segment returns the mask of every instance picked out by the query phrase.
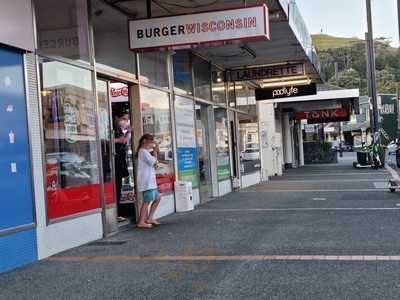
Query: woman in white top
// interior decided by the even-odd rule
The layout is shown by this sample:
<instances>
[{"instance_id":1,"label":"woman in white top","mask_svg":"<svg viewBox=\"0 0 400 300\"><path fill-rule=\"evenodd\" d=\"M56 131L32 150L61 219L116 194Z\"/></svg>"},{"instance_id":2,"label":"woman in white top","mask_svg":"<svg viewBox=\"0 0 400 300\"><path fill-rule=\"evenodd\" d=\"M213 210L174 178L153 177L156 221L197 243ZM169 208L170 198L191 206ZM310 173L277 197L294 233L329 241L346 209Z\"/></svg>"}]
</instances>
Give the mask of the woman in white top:
<instances>
[{"instance_id":1,"label":"woman in white top","mask_svg":"<svg viewBox=\"0 0 400 300\"><path fill-rule=\"evenodd\" d=\"M139 221L137 224L137 228L150 228L154 227L161 224L154 219L155 212L160 202L161 197L158 191L156 179L157 157L159 153L159 147L154 142L154 138L151 134L146 134L141 137L136 155L138 160L137 179L138 191L143 193L143 204L140 211ZM150 205L150 213L148 210Z\"/></svg>"}]
</instances>

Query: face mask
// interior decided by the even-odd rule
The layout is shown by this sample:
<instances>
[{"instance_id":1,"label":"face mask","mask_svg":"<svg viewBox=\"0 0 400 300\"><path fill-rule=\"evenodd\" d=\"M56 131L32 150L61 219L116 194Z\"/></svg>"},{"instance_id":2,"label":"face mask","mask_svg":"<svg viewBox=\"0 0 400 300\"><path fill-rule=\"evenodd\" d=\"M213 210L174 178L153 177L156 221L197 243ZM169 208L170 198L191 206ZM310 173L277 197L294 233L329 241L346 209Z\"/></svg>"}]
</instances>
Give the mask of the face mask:
<instances>
[{"instance_id":1,"label":"face mask","mask_svg":"<svg viewBox=\"0 0 400 300\"><path fill-rule=\"evenodd\" d=\"M128 128L129 126L129 121L124 120L120 120L122 121L119 121L119 126L122 128Z\"/></svg>"}]
</instances>

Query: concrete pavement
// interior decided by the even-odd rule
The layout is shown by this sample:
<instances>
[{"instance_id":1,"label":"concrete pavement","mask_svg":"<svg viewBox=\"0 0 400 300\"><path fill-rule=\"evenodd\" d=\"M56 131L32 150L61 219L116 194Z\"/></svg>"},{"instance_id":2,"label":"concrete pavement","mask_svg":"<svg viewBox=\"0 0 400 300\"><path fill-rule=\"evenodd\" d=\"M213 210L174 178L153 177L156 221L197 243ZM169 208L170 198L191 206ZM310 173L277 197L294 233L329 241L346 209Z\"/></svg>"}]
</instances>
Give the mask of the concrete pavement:
<instances>
[{"instance_id":1,"label":"concrete pavement","mask_svg":"<svg viewBox=\"0 0 400 300\"><path fill-rule=\"evenodd\" d=\"M353 154L345 154L339 165L321 165L289 170L284 176L208 203L189 213L176 214L163 219L163 226L147 231L130 229L106 240L79 247L43 261L0 276L0 299L281 299L395 299L400 297L400 239L398 234L400 226L400 193L389 193L384 185L391 175L385 170L357 170L352 168Z\"/></svg>"}]
</instances>

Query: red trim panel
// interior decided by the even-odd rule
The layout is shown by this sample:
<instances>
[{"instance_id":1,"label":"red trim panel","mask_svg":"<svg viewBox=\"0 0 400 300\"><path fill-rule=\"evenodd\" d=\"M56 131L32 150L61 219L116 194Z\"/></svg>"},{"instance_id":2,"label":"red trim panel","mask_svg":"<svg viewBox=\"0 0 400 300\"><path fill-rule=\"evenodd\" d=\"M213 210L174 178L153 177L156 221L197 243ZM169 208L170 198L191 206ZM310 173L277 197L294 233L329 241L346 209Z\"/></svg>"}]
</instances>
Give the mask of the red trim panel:
<instances>
[{"instance_id":1,"label":"red trim panel","mask_svg":"<svg viewBox=\"0 0 400 300\"><path fill-rule=\"evenodd\" d=\"M64 217L91 210L101 208L100 197L100 186L101 185L97 184L90 185L70 188L60 189L52 191L47 191L48 203L48 219L55 219Z\"/></svg>"},{"instance_id":2,"label":"red trim panel","mask_svg":"<svg viewBox=\"0 0 400 300\"><path fill-rule=\"evenodd\" d=\"M106 205L114 204L115 203L114 192L114 183L112 182L106 182L104 183L105 197Z\"/></svg>"}]
</instances>

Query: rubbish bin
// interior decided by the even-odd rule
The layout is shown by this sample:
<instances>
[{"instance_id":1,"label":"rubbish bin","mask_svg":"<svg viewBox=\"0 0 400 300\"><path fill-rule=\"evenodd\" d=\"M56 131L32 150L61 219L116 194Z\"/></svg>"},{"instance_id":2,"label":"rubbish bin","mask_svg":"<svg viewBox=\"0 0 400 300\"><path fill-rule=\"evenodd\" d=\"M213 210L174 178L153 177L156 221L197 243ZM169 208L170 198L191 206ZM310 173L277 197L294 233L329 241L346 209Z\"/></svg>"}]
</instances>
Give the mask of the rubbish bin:
<instances>
[{"instance_id":1,"label":"rubbish bin","mask_svg":"<svg viewBox=\"0 0 400 300\"><path fill-rule=\"evenodd\" d=\"M368 163L368 156L367 152L363 151L359 151L358 153L357 151L357 160L358 164L363 165L367 165Z\"/></svg>"}]
</instances>

